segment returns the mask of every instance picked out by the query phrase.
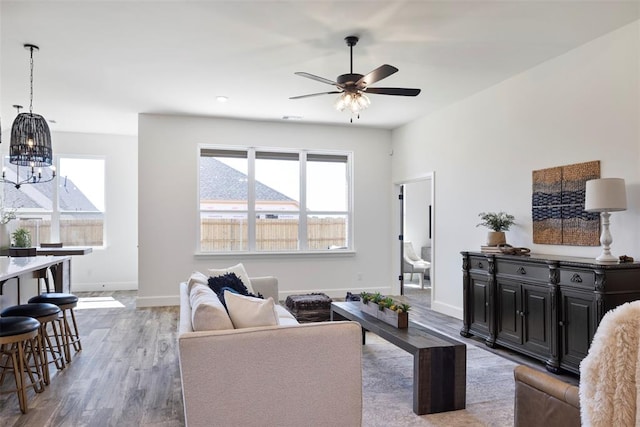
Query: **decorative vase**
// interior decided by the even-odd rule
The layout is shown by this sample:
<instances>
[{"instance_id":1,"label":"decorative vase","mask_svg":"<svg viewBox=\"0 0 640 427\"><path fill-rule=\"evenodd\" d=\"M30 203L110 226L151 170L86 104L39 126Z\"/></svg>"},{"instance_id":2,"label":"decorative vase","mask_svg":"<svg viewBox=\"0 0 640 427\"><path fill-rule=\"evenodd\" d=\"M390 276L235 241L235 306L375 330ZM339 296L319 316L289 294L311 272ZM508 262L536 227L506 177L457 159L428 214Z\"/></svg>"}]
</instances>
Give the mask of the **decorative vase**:
<instances>
[{"instance_id":1,"label":"decorative vase","mask_svg":"<svg viewBox=\"0 0 640 427\"><path fill-rule=\"evenodd\" d=\"M494 231L490 231L487 235L487 246L496 246L504 244L506 244L506 237L505 232L501 231L498 232Z\"/></svg>"}]
</instances>

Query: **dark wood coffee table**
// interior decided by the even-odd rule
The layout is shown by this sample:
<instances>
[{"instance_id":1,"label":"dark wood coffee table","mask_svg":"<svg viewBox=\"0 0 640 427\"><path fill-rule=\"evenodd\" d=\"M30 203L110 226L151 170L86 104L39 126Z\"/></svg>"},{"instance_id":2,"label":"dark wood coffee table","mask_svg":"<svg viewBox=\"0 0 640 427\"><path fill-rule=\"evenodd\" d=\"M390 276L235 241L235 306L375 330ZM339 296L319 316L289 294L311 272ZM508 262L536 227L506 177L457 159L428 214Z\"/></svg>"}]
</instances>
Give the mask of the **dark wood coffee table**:
<instances>
[{"instance_id":1,"label":"dark wood coffee table","mask_svg":"<svg viewBox=\"0 0 640 427\"><path fill-rule=\"evenodd\" d=\"M331 307L331 320L351 320L359 323L363 330L363 346L365 342L365 331L370 331L414 356L413 401L413 411L419 415L455 410L464 409L466 404L466 345L426 327L410 322L407 329L399 329L385 323L359 310L359 302L332 302Z\"/></svg>"}]
</instances>

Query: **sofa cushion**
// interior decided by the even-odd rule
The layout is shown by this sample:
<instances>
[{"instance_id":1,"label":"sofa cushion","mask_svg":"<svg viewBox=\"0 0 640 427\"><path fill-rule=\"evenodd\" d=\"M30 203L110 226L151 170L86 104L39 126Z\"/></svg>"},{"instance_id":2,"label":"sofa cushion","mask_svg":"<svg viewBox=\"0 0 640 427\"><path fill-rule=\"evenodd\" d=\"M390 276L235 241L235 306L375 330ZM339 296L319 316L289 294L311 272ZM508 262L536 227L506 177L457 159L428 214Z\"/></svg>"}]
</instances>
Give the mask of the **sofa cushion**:
<instances>
[{"instance_id":1,"label":"sofa cushion","mask_svg":"<svg viewBox=\"0 0 640 427\"><path fill-rule=\"evenodd\" d=\"M240 295L225 290L224 296L231 321L236 329L265 326L273 326L278 325L278 316L273 299L269 298L265 300L263 299Z\"/></svg>"},{"instance_id":2,"label":"sofa cushion","mask_svg":"<svg viewBox=\"0 0 640 427\"><path fill-rule=\"evenodd\" d=\"M192 310L191 315L192 327L194 331L217 330L234 329L233 324L226 310L214 292L206 285L199 284L193 285L189 297Z\"/></svg>"},{"instance_id":3,"label":"sofa cushion","mask_svg":"<svg viewBox=\"0 0 640 427\"><path fill-rule=\"evenodd\" d=\"M192 287L196 284L200 284L207 285L208 283L208 277L202 273L198 272L199 271L194 271L189 278L188 283L187 281L188 291L189 295L191 292Z\"/></svg>"},{"instance_id":4,"label":"sofa cushion","mask_svg":"<svg viewBox=\"0 0 640 427\"><path fill-rule=\"evenodd\" d=\"M226 302L224 298L224 291L227 290L233 293L258 298L262 298L262 295L255 295L249 292L239 277L234 273L227 273L221 276L211 277L208 280L208 285L216 294L224 306L226 307Z\"/></svg>"},{"instance_id":5,"label":"sofa cushion","mask_svg":"<svg viewBox=\"0 0 640 427\"><path fill-rule=\"evenodd\" d=\"M234 273L242 282L250 293L255 293L252 286L248 275L242 263L226 268L222 269L209 269L208 271L211 277L223 276L228 273Z\"/></svg>"}]
</instances>

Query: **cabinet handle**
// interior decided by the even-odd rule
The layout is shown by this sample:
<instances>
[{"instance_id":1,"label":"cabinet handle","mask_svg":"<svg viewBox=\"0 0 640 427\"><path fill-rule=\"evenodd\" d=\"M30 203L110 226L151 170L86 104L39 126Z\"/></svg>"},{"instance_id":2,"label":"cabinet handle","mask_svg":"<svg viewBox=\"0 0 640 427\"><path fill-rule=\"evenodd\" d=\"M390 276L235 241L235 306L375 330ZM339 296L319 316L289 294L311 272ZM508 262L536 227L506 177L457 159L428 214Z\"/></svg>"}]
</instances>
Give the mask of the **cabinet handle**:
<instances>
[{"instance_id":1,"label":"cabinet handle","mask_svg":"<svg viewBox=\"0 0 640 427\"><path fill-rule=\"evenodd\" d=\"M486 302L485 305L487 307L489 307L489 302Z\"/></svg>"},{"instance_id":2,"label":"cabinet handle","mask_svg":"<svg viewBox=\"0 0 640 427\"><path fill-rule=\"evenodd\" d=\"M559 326L564 327L565 325L563 321L559 321Z\"/></svg>"},{"instance_id":3,"label":"cabinet handle","mask_svg":"<svg viewBox=\"0 0 640 427\"><path fill-rule=\"evenodd\" d=\"M525 312L522 311L518 314L522 317L526 316L525 315Z\"/></svg>"},{"instance_id":4,"label":"cabinet handle","mask_svg":"<svg viewBox=\"0 0 640 427\"><path fill-rule=\"evenodd\" d=\"M527 274L526 273L526 269L525 271L524 267L519 267L517 271L519 273L523 275Z\"/></svg>"},{"instance_id":5,"label":"cabinet handle","mask_svg":"<svg viewBox=\"0 0 640 427\"><path fill-rule=\"evenodd\" d=\"M483 269L484 267L482 262L478 262L478 267L479 269Z\"/></svg>"},{"instance_id":6,"label":"cabinet handle","mask_svg":"<svg viewBox=\"0 0 640 427\"><path fill-rule=\"evenodd\" d=\"M576 283L582 283L582 279L580 275L576 273L574 273L570 280L571 282Z\"/></svg>"}]
</instances>

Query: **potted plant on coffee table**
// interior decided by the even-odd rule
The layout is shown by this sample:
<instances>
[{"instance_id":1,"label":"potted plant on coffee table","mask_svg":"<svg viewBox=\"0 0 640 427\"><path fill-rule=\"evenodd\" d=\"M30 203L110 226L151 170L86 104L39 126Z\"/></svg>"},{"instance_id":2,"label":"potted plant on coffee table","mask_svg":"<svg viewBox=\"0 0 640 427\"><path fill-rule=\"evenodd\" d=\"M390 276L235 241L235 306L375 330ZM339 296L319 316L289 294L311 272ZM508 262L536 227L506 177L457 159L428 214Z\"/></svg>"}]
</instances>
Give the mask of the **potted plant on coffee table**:
<instances>
[{"instance_id":1,"label":"potted plant on coffee table","mask_svg":"<svg viewBox=\"0 0 640 427\"><path fill-rule=\"evenodd\" d=\"M515 224L515 216L502 212L480 212L479 217L483 221L476 226L484 226L490 229L487 236L487 246L496 246L506 244L506 238L505 231L509 230L510 226Z\"/></svg>"}]
</instances>

